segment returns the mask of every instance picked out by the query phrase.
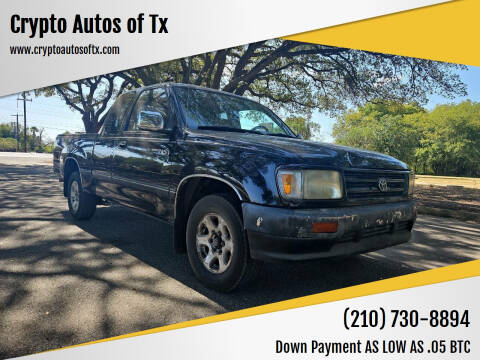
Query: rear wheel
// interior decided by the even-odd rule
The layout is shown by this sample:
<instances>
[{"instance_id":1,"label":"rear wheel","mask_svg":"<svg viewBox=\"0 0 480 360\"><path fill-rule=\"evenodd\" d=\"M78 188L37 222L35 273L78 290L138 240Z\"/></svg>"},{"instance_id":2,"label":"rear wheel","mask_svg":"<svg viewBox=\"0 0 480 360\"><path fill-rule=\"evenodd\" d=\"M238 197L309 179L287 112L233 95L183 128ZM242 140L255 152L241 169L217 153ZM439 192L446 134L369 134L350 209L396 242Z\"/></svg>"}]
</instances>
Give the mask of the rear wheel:
<instances>
[{"instance_id":1,"label":"rear wheel","mask_svg":"<svg viewBox=\"0 0 480 360\"><path fill-rule=\"evenodd\" d=\"M68 179L68 202L69 210L72 216L79 220L88 219L92 217L96 209L97 200L95 196L88 193L84 192L82 186L79 172L75 171L77 172L72 173Z\"/></svg>"},{"instance_id":2,"label":"rear wheel","mask_svg":"<svg viewBox=\"0 0 480 360\"><path fill-rule=\"evenodd\" d=\"M226 198L218 195L208 195L198 201L191 211L188 221L186 234L187 240L187 251L190 264L197 278L208 287L221 291L231 291L245 281L251 278L256 271L256 264L249 258L247 242L243 230L242 221L236 209Z\"/></svg>"}]
</instances>

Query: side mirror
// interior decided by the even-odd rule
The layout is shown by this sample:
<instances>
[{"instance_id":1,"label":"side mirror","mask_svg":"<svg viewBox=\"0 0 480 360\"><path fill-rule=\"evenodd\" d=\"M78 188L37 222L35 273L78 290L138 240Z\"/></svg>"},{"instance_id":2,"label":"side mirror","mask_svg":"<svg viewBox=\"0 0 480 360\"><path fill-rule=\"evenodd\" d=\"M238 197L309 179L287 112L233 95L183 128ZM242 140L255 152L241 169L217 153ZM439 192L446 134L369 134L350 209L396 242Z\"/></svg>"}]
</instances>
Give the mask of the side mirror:
<instances>
[{"instance_id":1,"label":"side mirror","mask_svg":"<svg viewBox=\"0 0 480 360\"><path fill-rule=\"evenodd\" d=\"M298 139L302 139L303 140L304 139L302 135L301 134L297 134L296 136Z\"/></svg>"},{"instance_id":2,"label":"side mirror","mask_svg":"<svg viewBox=\"0 0 480 360\"><path fill-rule=\"evenodd\" d=\"M160 112L150 111L139 111L137 121L138 129L148 131L160 131L165 130L165 122L163 116Z\"/></svg>"}]
</instances>

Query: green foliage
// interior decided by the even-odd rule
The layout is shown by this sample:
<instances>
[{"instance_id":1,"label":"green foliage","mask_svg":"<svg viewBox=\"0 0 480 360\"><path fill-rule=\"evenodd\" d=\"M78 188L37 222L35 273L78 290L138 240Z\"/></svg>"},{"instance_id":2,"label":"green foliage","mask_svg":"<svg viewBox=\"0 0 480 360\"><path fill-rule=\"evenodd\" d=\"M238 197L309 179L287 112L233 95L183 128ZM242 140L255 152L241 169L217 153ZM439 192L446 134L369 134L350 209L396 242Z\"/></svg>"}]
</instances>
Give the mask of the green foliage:
<instances>
[{"instance_id":1,"label":"green foliage","mask_svg":"<svg viewBox=\"0 0 480 360\"><path fill-rule=\"evenodd\" d=\"M16 140L15 138L5 137L1 137L0 140L0 151L15 151L16 149Z\"/></svg>"},{"instance_id":2,"label":"green foliage","mask_svg":"<svg viewBox=\"0 0 480 360\"><path fill-rule=\"evenodd\" d=\"M390 102L382 103L370 103L360 107L355 111L350 111L339 118L334 126L333 135L337 143L385 153L395 157L405 162L417 172L428 174L459 176L480 176L480 103L466 101L457 105L441 105L429 112L414 104L402 104Z\"/></svg>"},{"instance_id":3,"label":"green foliage","mask_svg":"<svg viewBox=\"0 0 480 360\"><path fill-rule=\"evenodd\" d=\"M424 118L419 130L423 133L420 142L420 146L416 151L416 156L420 165L430 169L435 174L441 175L474 176L480 176L480 103L475 103L470 101L466 101L457 105L442 105L438 106Z\"/></svg>"},{"instance_id":4,"label":"green foliage","mask_svg":"<svg viewBox=\"0 0 480 360\"><path fill-rule=\"evenodd\" d=\"M27 151L42 152L53 152L53 144L51 141L45 144L45 139L41 138L44 130L43 128L32 127L27 129ZM11 125L7 124L0 124L0 151L16 151L17 147L17 142L15 138L15 133L14 129ZM19 130L20 135L18 143L20 151L23 151L24 146L23 129L21 126Z\"/></svg>"},{"instance_id":5,"label":"green foliage","mask_svg":"<svg viewBox=\"0 0 480 360\"><path fill-rule=\"evenodd\" d=\"M299 116L295 117L289 117L285 119L285 123L298 135L301 135L304 140L310 140L314 135L319 133L321 128L320 124L310 121L302 117Z\"/></svg>"},{"instance_id":6,"label":"green foliage","mask_svg":"<svg viewBox=\"0 0 480 360\"><path fill-rule=\"evenodd\" d=\"M14 128L8 124L0 124L0 138L15 138Z\"/></svg>"},{"instance_id":7,"label":"green foliage","mask_svg":"<svg viewBox=\"0 0 480 360\"><path fill-rule=\"evenodd\" d=\"M416 131L414 117L424 113L424 110L416 104L402 104L390 101L391 102L382 102L368 103L364 106L360 107L355 111L348 112L338 119L333 129L333 135L337 143L370 150L388 154L397 158L409 164L415 163L414 150L418 142L418 135Z\"/></svg>"},{"instance_id":8,"label":"green foliage","mask_svg":"<svg viewBox=\"0 0 480 360\"><path fill-rule=\"evenodd\" d=\"M53 153L53 150L54 146L53 142L51 142L47 144L43 144L41 148L40 147L39 152L48 153Z\"/></svg>"}]
</instances>

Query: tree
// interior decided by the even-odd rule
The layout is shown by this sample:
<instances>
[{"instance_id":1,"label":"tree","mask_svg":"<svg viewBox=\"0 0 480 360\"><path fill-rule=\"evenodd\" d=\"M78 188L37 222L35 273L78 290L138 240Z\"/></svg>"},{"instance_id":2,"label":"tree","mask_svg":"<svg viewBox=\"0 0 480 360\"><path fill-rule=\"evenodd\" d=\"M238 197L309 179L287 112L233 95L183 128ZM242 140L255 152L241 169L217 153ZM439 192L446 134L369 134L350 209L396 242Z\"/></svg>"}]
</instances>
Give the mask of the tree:
<instances>
[{"instance_id":1,"label":"tree","mask_svg":"<svg viewBox=\"0 0 480 360\"><path fill-rule=\"evenodd\" d=\"M14 138L15 136L15 132L12 126L8 124L0 124L0 138Z\"/></svg>"},{"instance_id":2,"label":"tree","mask_svg":"<svg viewBox=\"0 0 480 360\"><path fill-rule=\"evenodd\" d=\"M52 152L53 148L53 142L48 139L42 139L44 128L38 128L34 126L27 129L27 147L28 151L45 152ZM16 151L17 140L15 138L15 134L14 127L8 124L0 124L0 151ZM23 148L24 139L22 135L18 140L19 146ZM19 132L22 132L22 128L20 124Z\"/></svg>"},{"instance_id":3,"label":"tree","mask_svg":"<svg viewBox=\"0 0 480 360\"><path fill-rule=\"evenodd\" d=\"M334 128L333 135L337 143L377 151L391 155L407 163L415 172L438 175L461 176L480 176L480 130L480 103L466 101L457 105L439 105L433 111L429 112L416 105L407 105L395 103L369 104L349 112L338 118Z\"/></svg>"},{"instance_id":4,"label":"tree","mask_svg":"<svg viewBox=\"0 0 480 360\"><path fill-rule=\"evenodd\" d=\"M299 135L306 140L310 140L314 134L318 134L321 128L320 124L307 120L306 118L297 116L298 117L287 117L284 122L298 135Z\"/></svg>"},{"instance_id":5,"label":"tree","mask_svg":"<svg viewBox=\"0 0 480 360\"><path fill-rule=\"evenodd\" d=\"M82 115L82 119L86 132L91 133L96 133L103 124L102 115L114 96L122 93L125 89L129 82L121 80L117 73L113 73L75 81L67 83L39 89L34 92L36 96L42 95L47 96L59 95L62 99L72 110L77 111Z\"/></svg>"},{"instance_id":6,"label":"tree","mask_svg":"<svg viewBox=\"0 0 480 360\"><path fill-rule=\"evenodd\" d=\"M419 114L424 114L425 110L417 104L403 104L392 101L381 102L377 99L376 101L357 108L357 110L344 113L333 126L333 136L336 142L340 144L385 153L400 159L412 166L416 165L415 149L419 141L419 136L416 126L416 119Z\"/></svg>"},{"instance_id":7,"label":"tree","mask_svg":"<svg viewBox=\"0 0 480 360\"><path fill-rule=\"evenodd\" d=\"M138 87L168 81L194 84L254 98L275 110L284 113L294 113L308 118L316 108L334 115L345 109L348 104L360 105L375 99L390 100L404 103L414 101L425 103L427 94L434 93L446 96L465 95L465 86L455 71L464 67L460 65L342 48L274 39L207 53L78 81L49 88L40 92L48 95L59 94L72 109L80 112L87 132L95 132L101 125L101 116L111 98L129 87Z\"/></svg>"},{"instance_id":8,"label":"tree","mask_svg":"<svg viewBox=\"0 0 480 360\"><path fill-rule=\"evenodd\" d=\"M30 126L30 130L34 139L36 138L36 133L39 131L37 127L36 126L32 126L31 128Z\"/></svg>"},{"instance_id":9,"label":"tree","mask_svg":"<svg viewBox=\"0 0 480 360\"><path fill-rule=\"evenodd\" d=\"M448 105L439 105L423 119L421 126L422 138L420 141L420 145L416 150L416 154L419 161L424 169L429 170L436 175L471 176L480 176L480 135L480 103L475 103L468 100L457 105L452 104Z\"/></svg>"},{"instance_id":10,"label":"tree","mask_svg":"<svg viewBox=\"0 0 480 360\"><path fill-rule=\"evenodd\" d=\"M416 101L420 103L426 102L426 93L437 93L448 96L465 94L465 88L455 71L463 66L426 60L311 44L276 39L207 53L122 72L122 77L135 87L168 81L194 84L256 98L277 110L281 109L305 116L310 115L313 109L319 109L335 113L339 110L344 110L346 103L360 105L373 99L394 100L398 102Z\"/></svg>"},{"instance_id":11,"label":"tree","mask_svg":"<svg viewBox=\"0 0 480 360\"><path fill-rule=\"evenodd\" d=\"M43 127L38 130L38 137L39 139L38 143L39 147L42 147L42 137L45 129Z\"/></svg>"},{"instance_id":12,"label":"tree","mask_svg":"<svg viewBox=\"0 0 480 360\"><path fill-rule=\"evenodd\" d=\"M8 152L16 151L16 139L9 137L5 137L7 138L0 137L0 151L10 151Z\"/></svg>"},{"instance_id":13,"label":"tree","mask_svg":"<svg viewBox=\"0 0 480 360\"><path fill-rule=\"evenodd\" d=\"M0 151L15 151L16 149L16 141L15 136L14 129L11 125L7 124L0 124Z\"/></svg>"}]
</instances>

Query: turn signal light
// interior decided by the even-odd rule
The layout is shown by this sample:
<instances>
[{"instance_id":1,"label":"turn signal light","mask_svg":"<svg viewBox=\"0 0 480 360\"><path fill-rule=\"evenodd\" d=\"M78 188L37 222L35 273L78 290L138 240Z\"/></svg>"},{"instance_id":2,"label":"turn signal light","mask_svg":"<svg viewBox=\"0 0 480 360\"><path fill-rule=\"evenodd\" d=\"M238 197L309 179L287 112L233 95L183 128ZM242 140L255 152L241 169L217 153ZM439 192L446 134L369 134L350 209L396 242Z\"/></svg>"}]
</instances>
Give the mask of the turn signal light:
<instances>
[{"instance_id":1,"label":"turn signal light","mask_svg":"<svg viewBox=\"0 0 480 360\"><path fill-rule=\"evenodd\" d=\"M282 174L282 181L284 192L285 194L290 195L292 190L292 186L293 176L292 174Z\"/></svg>"},{"instance_id":2,"label":"turn signal light","mask_svg":"<svg viewBox=\"0 0 480 360\"><path fill-rule=\"evenodd\" d=\"M312 225L312 232L315 233L333 233L337 232L338 228L338 222L314 222Z\"/></svg>"}]
</instances>

